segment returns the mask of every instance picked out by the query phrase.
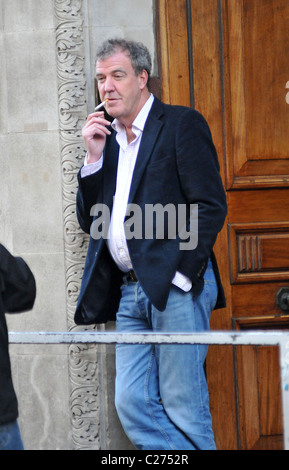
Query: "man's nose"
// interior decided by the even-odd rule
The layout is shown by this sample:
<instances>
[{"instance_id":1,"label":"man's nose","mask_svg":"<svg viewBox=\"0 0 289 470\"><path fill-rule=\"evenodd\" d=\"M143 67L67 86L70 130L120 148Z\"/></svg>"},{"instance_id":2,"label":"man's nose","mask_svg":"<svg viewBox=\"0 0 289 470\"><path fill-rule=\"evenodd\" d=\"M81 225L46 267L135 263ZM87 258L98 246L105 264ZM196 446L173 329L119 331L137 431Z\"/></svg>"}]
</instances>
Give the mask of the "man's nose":
<instances>
[{"instance_id":1,"label":"man's nose","mask_svg":"<svg viewBox=\"0 0 289 470\"><path fill-rule=\"evenodd\" d=\"M109 92L114 91L114 84L113 80L109 77L107 77L104 84L104 90L106 93Z\"/></svg>"}]
</instances>

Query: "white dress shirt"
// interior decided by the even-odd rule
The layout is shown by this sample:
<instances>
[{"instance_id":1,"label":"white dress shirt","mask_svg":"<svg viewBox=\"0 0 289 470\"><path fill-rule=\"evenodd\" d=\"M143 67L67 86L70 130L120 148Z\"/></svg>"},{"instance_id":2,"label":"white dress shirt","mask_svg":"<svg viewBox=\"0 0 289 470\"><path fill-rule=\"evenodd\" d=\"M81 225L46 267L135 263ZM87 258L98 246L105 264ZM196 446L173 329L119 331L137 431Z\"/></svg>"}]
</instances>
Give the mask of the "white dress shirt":
<instances>
[{"instance_id":1,"label":"white dress shirt","mask_svg":"<svg viewBox=\"0 0 289 470\"><path fill-rule=\"evenodd\" d=\"M129 254L125 233L124 222L133 173L144 128L146 121L154 100L152 93L135 119L132 125L132 131L136 138L132 142L128 143L125 127L116 119L112 122L112 126L117 133L116 138L120 148L117 175L116 189L111 217L107 243L112 257L121 271L127 272L133 268ZM192 286L191 281L185 276L177 271L172 281L172 283L185 291L189 291ZM94 173L102 167L103 157L99 161L91 164L87 164L86 158L81 171L81 178Z\"/></svg>"}]
</instances>

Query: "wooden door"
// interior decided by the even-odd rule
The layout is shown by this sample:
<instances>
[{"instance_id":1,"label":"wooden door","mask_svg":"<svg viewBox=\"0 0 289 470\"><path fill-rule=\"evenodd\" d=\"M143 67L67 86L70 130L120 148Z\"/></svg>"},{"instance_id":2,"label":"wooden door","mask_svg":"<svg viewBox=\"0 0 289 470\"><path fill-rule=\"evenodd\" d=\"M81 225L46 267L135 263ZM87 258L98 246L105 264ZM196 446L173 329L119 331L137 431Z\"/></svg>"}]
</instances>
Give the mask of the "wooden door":
<instances>
[{"instance_id":1,"label":"wooden door","mask_svg":"<svg viewBox=\"0 0 289 470\"><path fill-rule=\"evenodd\" d=\"M157 38L159 50L159 70L162 87L162 98L165 102L193 106L205 116L210 126L219 157L221 172L228 199L228 217L217 242L216 252L227 297L227 308L213 313L212 328L216 330L289 329L289 315L276 304L276 295L280 288L289 286L289 62L289 1L285 0L157 0ZM209 351L207 367L216 444L219 449L283 449L282 416L278 351L275 347L232 346L212 346Z\"/></svg>"}]
</instances>

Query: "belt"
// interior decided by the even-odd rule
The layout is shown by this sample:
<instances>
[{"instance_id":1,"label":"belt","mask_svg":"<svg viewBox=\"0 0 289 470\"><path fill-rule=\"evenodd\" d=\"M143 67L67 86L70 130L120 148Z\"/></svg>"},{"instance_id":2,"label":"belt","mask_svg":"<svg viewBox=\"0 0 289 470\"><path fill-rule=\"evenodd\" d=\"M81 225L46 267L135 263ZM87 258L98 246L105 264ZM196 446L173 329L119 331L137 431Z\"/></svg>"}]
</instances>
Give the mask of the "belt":
<instances>
[{"instance_id":1,"label":"belt","mask_svg":"<svg viewBox=\"0 0 289 470\"><path fill-rule=\"evenodd\" d=\"M132 270L130 270L127 274L127 279L132 281L134 282L138 282L138 279L134 271Z\"/></svg>"}]
</instances>

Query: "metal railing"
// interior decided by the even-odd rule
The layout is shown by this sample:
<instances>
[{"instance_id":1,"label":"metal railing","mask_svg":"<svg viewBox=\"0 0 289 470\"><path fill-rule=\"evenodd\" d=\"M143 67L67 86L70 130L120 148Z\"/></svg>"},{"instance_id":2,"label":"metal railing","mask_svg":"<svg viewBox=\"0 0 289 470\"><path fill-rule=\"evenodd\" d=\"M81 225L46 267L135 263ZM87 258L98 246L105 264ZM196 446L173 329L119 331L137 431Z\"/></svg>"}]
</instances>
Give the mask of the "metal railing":
<instances>
[{"instance_id":1,"label":"metal railing","mask_svg":"<svg viewBox=\"0 0 289 470\"><path fill-rule=\"evenodd\" d=\"M235 332L237 331L213 331L205 333L119 333L116 332L75 331L71 332L9 332L9 339L10 343L19 344L75 344L86 343L115 344L119 343L134 344L196 344L219 345L234 345L279 346L280 354L281 384L283 415L284 443L284 450L289 450L289 332L273 331Z\"/></svg>"}]
</instances>

